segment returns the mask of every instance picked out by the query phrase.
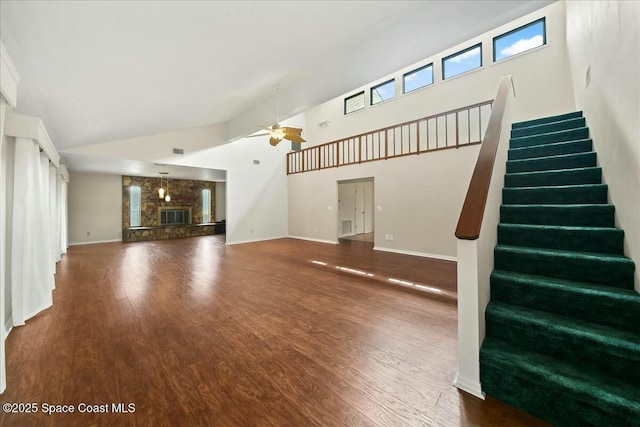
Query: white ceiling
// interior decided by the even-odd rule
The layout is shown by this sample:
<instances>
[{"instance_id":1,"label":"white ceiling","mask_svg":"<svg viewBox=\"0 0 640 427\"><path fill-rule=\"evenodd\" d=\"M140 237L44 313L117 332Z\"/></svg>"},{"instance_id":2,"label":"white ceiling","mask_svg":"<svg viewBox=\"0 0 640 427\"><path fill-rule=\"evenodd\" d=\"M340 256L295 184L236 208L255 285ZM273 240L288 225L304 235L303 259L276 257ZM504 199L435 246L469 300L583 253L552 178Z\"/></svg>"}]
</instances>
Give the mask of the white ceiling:
<instances>
[{"instance_id":1,"label":"white ceiling","mask_svg":"<svg viewBox=\"0 0 640 427\"><path fill-rule=\"evenodd\" d=\"M66 148L88 145L225 122L227 126L227 139L231 140L254 132L256 123L269 124L274 121L274 85L280 84L281 116L286 117L328 100L545 5L551 1L122 1L19 1L1 0L0 5L0 35L21 76L17 111L42 118L58 150L64 154Z\"/></svg>"}]
</instances>

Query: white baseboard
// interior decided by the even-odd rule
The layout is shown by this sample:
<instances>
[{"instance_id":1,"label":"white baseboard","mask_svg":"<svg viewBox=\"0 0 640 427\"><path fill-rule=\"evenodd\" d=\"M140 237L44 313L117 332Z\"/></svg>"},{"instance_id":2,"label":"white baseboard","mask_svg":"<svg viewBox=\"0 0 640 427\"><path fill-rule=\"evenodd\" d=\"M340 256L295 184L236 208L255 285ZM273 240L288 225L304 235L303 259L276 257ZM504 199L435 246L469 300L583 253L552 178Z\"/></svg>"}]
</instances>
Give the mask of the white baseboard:
<instances>
[{"instance_id":1,"label":"white baseboard","mask_svg":"<svg viewBox=\"0 0 640 427\"><path fill-rule=\"evenodd\" d=\"M275 240L285 238L287 238L287 236L275 236L273 237L262 238L256 239L252 239L233 241L226 241L226 245L230 245L241 244L259 242L264 241Z\"/></svg>"},{"instance_id":2,"label":"white baseboard","mask_svg":"<svg viewBox=\"0 0 640 427\"><path fill-rule=\"evenodd\" d=\"M117 242L122 242L122 239L112 239L108 240L99 240L95 241L79 242L69 243L69 246L88 245L91 244L110 243Z\"/></svg>"},{"instance_id":3,"label":"white baseboard","mask_svg":"<svg viewBox=\"0 0 640 427\"><path fill-rule=\"evenodd\" d=\"M403 250L399 249L374 246L373 250L396 253L400 254L416 256L430 258L438 259L457 262L457 257L453 257L444 255L420 252Z\"/></svg>"},{"instance_id":4,"label":"white baseboard","mask_svg":"<svg viewBox=\"0 0 640 427\"><path fill-rule=\"evenodd\" d=\"M320 243L333 244L338 244L338 242L336 241L327 240L323 239L318 239L300 236L295 236L289 235L288 238L296 239L314 242Z\"/></svg>"},{"instance_id":5,"label":"white baseboard","mask_svg":"<svg viewBox=\"0 0 640 427\"><path fill-rule=\"evenodd\" d=\"M453 384L455 387L472 395L480 399L485 400L486 394L482 391L481 386L479 382L469 380L465 378L461 377L459 373L457 373L454 379Z\"/></svg>"}]
</instances>

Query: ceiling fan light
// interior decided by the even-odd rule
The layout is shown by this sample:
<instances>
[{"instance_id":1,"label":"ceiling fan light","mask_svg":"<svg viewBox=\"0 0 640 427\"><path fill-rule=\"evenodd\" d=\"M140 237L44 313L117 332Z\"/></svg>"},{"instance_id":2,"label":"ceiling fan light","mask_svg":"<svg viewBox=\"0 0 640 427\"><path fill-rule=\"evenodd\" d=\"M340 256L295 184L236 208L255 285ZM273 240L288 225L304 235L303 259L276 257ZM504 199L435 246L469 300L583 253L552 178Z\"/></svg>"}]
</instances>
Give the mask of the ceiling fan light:
<instances>
[{"instance_id":1,"label":"ceiling fan light","mask_svg":"<svg viewBox=\"0 0 640 427\"><path fill-rule=\"evenodd\" d=\"M273 128L271 132L271 137L279 139L282 139L285 135L284 131L279 127L275 128Z\"/></svg>"}]
</instances>

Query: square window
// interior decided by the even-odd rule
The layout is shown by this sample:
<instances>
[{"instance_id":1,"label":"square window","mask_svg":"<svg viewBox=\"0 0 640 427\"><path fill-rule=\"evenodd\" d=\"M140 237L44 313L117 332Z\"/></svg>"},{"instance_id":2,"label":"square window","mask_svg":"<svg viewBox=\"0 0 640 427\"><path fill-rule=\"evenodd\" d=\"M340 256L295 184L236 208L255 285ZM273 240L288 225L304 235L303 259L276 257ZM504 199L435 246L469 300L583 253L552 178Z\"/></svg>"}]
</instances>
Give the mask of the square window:
<instances>
[{"instance_id":1,"label":"square window","mask_svg":"<svg viewBox=\"0 0 640 427\"><path fill-rule=\"evenodd\" d=\"M344 104L344 114L348 114L352 112L360 110L364 108L365 101L364 98L364 91L359 93L346 98L345 97Z\"/></svg>"},{"instance_id":2,"label":"square window","mask_svg":"<svg viewBox=\"0 0 640 427\"><path fill-rule=\"evenodd\" d=\"M443 79L447 79L454 76L464 73L482 66L482 45L481 43L446 57L442 59L443 69Z\"/></svg>"},{"instance_id":3,"label":"square window","mask_svg":"<svg viewBox=\"0 0 640 427\"><path fill-rule=\"evenodd\" d=\"M524 26L520 27L502 35L498 36L493 39L493 56L494 62L504 59L546 44L546 38L545 17Z\"/></svg>"},{"instance_id":4,"label":"square window","mask_svg":"<svg viewBox=\"0 0 640 427\"><path fill-rule=\"evenodd\" d=\"M403 93L407 93L420 88L433 84L433 67L432 63L422 67L404 74L403 77Z\"/></svg>"},{"instance_id":5,"label":"square window","mask_svg":"<svg viewBox=\"0 0 640 427\"><path fill-rule=\"evenodd\" d=\"M373 87L370 90L370 100L371 106L381 102L391 99L395 97L395 79L393 79Z\"/></svg>"}]
</instances>

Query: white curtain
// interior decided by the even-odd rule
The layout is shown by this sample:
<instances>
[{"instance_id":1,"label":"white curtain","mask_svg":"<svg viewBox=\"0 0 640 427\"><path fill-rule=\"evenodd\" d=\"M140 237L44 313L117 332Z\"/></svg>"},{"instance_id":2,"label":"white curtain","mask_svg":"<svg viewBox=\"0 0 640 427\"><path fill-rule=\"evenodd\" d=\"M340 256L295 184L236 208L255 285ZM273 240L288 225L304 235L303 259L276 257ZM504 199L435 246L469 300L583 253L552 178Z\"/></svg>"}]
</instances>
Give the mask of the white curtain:
<instances>
[{"instance_id":1,"label":"white curtain","mask_svg":"<svg viewBox=\"0 0 640 427\"><path fill-rule=\"evenodd\" d=\"M49 163L49 208L50 226L49 233L50 237L53 271L54 275L56 272L56 262L60 260L58 225L59 226L57 203L58 203L57 192L57 168L51 163Z\"/></svg>"},{"instance_id":2,"label":"white curtain","mask_svg":"<svg viewBox=\"0 0 640 427\"><path fill-rule=\"evenodd\" d=\"M61 215L60 226L60 242L61 244L60 249L63 254L67 254L68 244L68 185L67 181L63 178L62 182L60 204L60 211Z\"/></svg>"},{"instance_id":3,"label":"white curtain","mask_svg":"<svg viewBox=\"0 0 640 427\"><path fill-rule=\"evenodd\" d=\"M4 325L5 319L5 268L7 257L7 252L5 246L6 224L5 216L6 206L6 196L7 192L4 165L5 161L4 150L4 127L6 108L6 104L4 98L0 94L0 393L4 392L6 385L5 354L5 329Z\"/></svg>"},{"instance_id":4,"label":"white curtain","mask_svg":"<svg viewBox=\"0 0 640 427\"><path fill-rule=\"evenodd\" d=\"M62 187L62 183L64 179L61 174L56 174L56 206L55 219L56 217L55 234L54 242L56 245L56 260L59 261L63 252L62 247L62 222L63 210Z\"/></svg>"},{"instance_id":5,"label":"white curtain","mask_svg":"<svg viewBox=\"0 0 640 427\"><path fill-rule=\"evenodd\" d=\"M23 325L26 320L52 305L52 291L54 284L50 238L48 185L49 173L48 159L43 155L41 159L38 145L32 140L17 137L15 147L13 202L11 253L11 274L12 318L14 326Z\"/></svg>"}]
</instances>

